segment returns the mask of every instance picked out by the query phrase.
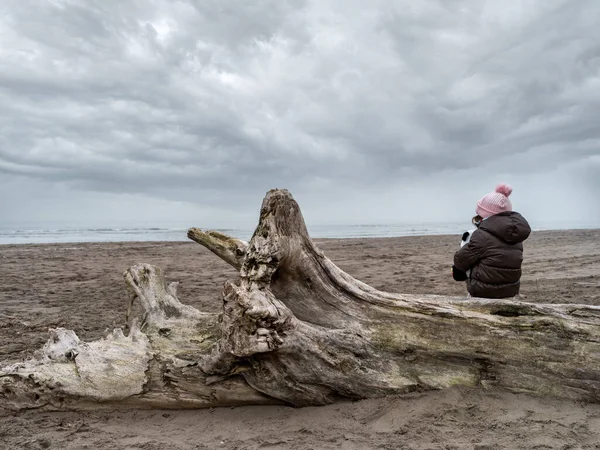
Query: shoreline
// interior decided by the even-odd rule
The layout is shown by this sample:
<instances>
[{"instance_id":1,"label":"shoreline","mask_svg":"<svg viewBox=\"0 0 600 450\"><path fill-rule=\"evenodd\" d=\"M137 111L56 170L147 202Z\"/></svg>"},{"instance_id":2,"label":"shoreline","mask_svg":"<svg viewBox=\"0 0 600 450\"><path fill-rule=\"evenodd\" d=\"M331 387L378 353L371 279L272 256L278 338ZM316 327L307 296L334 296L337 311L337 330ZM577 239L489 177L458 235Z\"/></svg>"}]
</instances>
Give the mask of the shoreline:
<instances>
[{"instance_id":1,"label":"shoreline","mask_svg":"<svg viewBox=\"0 0 600 450\"><path fill-rule=\"evenodd\" d=\"M82 241L48 242L0 243L0 250L4 247L29 246L50 246L73 245L124 244L162 244L167 245L194 242L188 239L183 239L179 240L133 240L127 241L123 240L105 241ZM367 236L345 237L311 237L314 242L321 242L344 240L350 240L403 239L435 237L444 237L442 238L452 237L460 239L460 233L453 234L443 233L433 233L429 234L422 234L390 236ZM577 228L555 229L540 229L532 231L532 235L543 233L560 233L583 232L600 232L600 228ZM238 236L231 235L233 238ZM467 231L466 227L463 231Z\"/></svg>"}]
</instances>

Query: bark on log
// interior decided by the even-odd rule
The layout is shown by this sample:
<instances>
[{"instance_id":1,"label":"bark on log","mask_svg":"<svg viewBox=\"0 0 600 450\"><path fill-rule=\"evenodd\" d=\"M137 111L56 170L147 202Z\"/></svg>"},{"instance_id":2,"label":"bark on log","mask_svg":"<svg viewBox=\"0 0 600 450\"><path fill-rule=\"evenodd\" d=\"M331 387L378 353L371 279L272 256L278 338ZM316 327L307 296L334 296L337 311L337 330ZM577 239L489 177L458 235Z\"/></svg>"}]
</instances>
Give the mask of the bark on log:
<instances>
[{"instance_id":1,"label":"bark on log","mask_svg":"<svg viewBox=\"0 0 600 450\"><path fill-rule=\"evenodd\" d=\"M219 233L190 229L187 235L241 271L239 283L224 285L222 315L203 313L178 302L175 283L167 286L160 268L140 264L125 271L125 280L132 294L126 315L129 322L132 301L139 301L144 312L140 325L132 319L127 337L119 329L103 340L83 344L71 330L51 330L51 339L33 360L0 369L0 405L11 408L84 409L103 406L185 408L281 403L298 406L327 404L340 399L357 399L444 388L456 385L498 387L512 391L594 402L600 401L600 307L580 305L540 305L511 300L502 301L385 293L377 290L343 272L317 249L308 234L299 207L287 190L271 190L264 199L257 228L249 243Z\"/></svg>"}]
</instances>

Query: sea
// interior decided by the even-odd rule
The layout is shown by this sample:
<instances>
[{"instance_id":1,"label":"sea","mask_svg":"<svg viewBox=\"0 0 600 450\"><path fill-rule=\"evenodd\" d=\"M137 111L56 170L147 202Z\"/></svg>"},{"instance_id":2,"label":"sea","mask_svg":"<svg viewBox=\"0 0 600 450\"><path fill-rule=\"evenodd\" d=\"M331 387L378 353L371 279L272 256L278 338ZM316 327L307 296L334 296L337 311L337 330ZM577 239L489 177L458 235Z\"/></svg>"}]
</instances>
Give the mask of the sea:
<instances>
[{"instance_id":1,"label":"sea","mask_svg":"<svg viewBox=\"0 0 600 450\"><path fill-rule=\"evenodd\" d=\"M187 224L180 224L165 226L132 226L110 227L62 226L56 223L48 223L27 226L11 224L0 224L0 245L15 244L68 243L103 242L178 241L187 241ZM309 235L314 238L371 238L428 235L461 235L464 231L474 228L467 222L456 222L454 223L417 223L395 224L333 225L308 225ZM600 224L562 223L551 223L547 224L536 224L533 230L558 230L584 228L599 228ZM200 228L204 230L212 229L245 240L249 240L253 234L254 228L241 226L236 228Z\"/></svg>"}]
</instances>

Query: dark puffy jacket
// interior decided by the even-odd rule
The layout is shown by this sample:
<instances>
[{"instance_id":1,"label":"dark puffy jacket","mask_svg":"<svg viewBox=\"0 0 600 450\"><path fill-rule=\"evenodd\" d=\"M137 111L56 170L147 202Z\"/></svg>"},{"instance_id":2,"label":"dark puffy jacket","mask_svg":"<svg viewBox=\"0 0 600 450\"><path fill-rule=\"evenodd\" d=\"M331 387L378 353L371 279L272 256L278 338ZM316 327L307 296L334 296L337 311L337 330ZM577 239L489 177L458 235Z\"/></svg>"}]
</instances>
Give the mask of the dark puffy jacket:
<instances>
[{"instance_id":1,"label":"dark puffy jacket","mask_svg":"<svg viewBox=\"0 0 600 450\"><path fill-rule=\"evenodd\" d=\"M454 259L454 267L464 273L471 269L470 276L467 280L467 288L472 297L497 298L506 298L515 296L519 293L523 252L523 241L529 237L531 230L529 225L523 216L516 212L505 212L490 217L482 222L477 230L473 233L469 242L456 252Z\"/></svg>"}]
</instances>

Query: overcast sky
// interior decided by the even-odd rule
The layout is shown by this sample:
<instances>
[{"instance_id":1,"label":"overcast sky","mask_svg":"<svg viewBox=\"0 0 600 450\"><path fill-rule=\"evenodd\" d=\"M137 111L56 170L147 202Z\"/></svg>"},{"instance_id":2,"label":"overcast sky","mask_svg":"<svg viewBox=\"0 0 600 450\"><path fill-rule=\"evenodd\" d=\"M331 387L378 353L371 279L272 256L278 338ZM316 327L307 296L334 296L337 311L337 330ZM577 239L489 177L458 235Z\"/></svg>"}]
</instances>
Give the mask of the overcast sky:
<instances>
[{"instance_id":1,"label":"overcast sky","mask_svg":"<svg viewBox=\"0 0 600 450\"><path fill-rule=\"evenodd\" d=\"M513 185L513 206L535 224L562 222L600 224L600 2L596 0L420 0L253 0L0 0L0 222L70 221L80 223L166 222L179 221L202 227L255 222L262 197L269 188L287 187L300 203L309 224L470 220L477 200L502 181Z\"/></svg>"}]
</instances>

